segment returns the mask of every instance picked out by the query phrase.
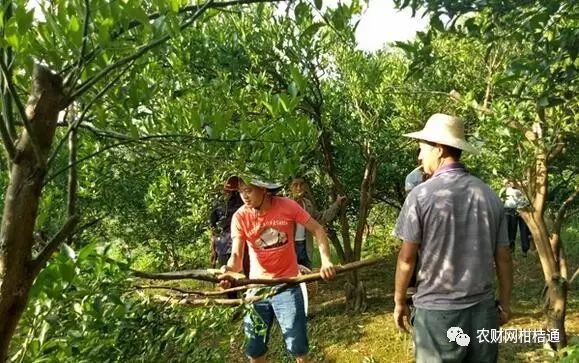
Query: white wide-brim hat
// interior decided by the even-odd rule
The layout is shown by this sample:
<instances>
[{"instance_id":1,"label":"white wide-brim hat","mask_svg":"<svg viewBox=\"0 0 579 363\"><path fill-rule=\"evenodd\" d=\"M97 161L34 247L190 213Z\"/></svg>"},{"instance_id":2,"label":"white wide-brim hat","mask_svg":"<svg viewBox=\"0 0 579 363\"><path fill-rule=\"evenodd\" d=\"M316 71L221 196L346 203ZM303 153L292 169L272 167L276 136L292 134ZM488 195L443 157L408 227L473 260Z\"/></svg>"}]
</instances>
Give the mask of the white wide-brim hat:
<instances>
[{"instance_id":1,"label":"white wide-brim hat","mask_svg":"<svg viewBox=\"0 0 579 363\"><path fill-rule=\"evenodd\" d=\"M430 142L453 147L471 153L477 154L480 152L465 140L464 127L463 121L460 118L444 114L437 113L431 116L426 123L423 129L417 132L408 133L403 135L404 136Z\"/></svg>"},{"instance_id":2,"label":"white wide-brim hat","mask_svg":"<svg viewBox=\"0 0 579 363\"><path fill-rule=\"evenodd\" d=\"M228 178L225 184L224 189L238 190L239 184L240 179L244 181L244 183L252 185L274 191L274 190L278 190L282 188L281 184L265 181L257 177L241 177L234 175Z\"/></svg>"}]
</instances>

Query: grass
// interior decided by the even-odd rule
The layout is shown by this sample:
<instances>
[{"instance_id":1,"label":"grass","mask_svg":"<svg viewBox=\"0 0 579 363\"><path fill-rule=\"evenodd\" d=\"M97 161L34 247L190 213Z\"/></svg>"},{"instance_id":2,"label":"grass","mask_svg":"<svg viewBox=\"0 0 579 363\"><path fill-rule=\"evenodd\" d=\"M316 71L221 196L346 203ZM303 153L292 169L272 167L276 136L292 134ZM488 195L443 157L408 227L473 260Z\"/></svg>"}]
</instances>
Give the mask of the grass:
<instances>
[{"instance_id":1,"label":"grass","mask_svg":"<svg viewBox=\"0 0 579 363\"><path fill-rule=\"evenodd\" d=\"M309 288L310 294L311 315L309 319L310 357L313 362L333 362L340 363L361 362L365 363L378 362L412 362L411 336L397 332L392 318L394 274L396 256L393 251L387 255L384 263L362 270L361 274L367 288L369 306L367 312L360 314L353 314L346 312L343 296L343 278L339 278L329 283L319 283ZM514 254L514 284L512 304L513 319L503 328L526 329L539 329L543 327L542 302L541 293L544 283L538 256L532 251L524 258L518 249ZM500 345L499 362L552 362L557 360L553 353L543 349L541 345L507 343ZM579 285L576 281L569 291L566 326L570 344L579 344L579 301L576 289ZM563 237L567 248L570 275L579 267L579 230L570 228ZM294 362L286 353L279 329L275 326L270 340L268 358L272 362ZM240 323L236 323L236 339L232 340L229 362L246 362L243 352L243 336Z\"/></svg>"}]
</instances>

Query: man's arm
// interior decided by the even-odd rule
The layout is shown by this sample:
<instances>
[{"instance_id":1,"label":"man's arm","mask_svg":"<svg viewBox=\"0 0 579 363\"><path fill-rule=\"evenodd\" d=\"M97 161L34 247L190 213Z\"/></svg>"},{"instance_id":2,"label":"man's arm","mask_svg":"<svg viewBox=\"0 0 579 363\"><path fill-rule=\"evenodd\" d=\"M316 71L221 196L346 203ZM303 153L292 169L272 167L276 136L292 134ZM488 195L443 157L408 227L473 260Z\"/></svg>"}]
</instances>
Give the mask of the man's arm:
<instances>
[{"instance_id":1,"label":"man's arm","mask_svg":"<svg viewBox=\"0 0 579 363\"><path fill-rule=\"evenodd\" d=\"M406 241L404 241L399 252L397 262L395 278L395 290L394 299L395 303L394 318L396 324L399 330L405 332L409 332L404 322L404 319L409 320L409 309L406 300L407 289L416 265L419 244Z\"/></svg>"},{"instance_id":2,"label":"man's arm","mask_svg":"<svg viewBox=\"0 0 579 363\"><path fill-rule=\"evenodd\" d=\"M321 266L320 273L323 279L326 280L333 278L335 275L335 269L331 261L330 250L328 240L326 233L324 229L314 218L310 218L304 226L315 238L318 243L321 259Z\"/></svg>"},{"instance_id":3,"label":"man's arm","mask_svg":"<svg viewBox=\"0 0 579 363\"><path fill-rule=\"evenodd\" d=\"M226 280L233 274L227 272L233 272L238 273L242 270L243 266L244 242L240 236L232 236L232 250L231 255L226 265L221 267L222 274L218 277L221 281L219 282L219 286L224 289L228 289L232 286L230 281Z\"/></svg>"},{"instance_id":4,"label":"man's arm","mask_svg":"<svg viewBox=\"0 0 579 363\"><path fill-rule=\"evenodd\" d=\"M226 266L226 271L240 272L243 267L244 241L243 242L240 236L232 236L232 248L231 255Z\"/></svg>"},{"instance_id":5,"label":"man's arm","mask_svg":"<svg viewBox=\"0 0 579 363\"><path fill-rule=\"evenodd\" d=\"M499 289L498 298L500 306L500 310L502 309L500 318L502 326L504 324L510 319L510 304L513 281L513 272L511 252L510 247L500 245L496 247L495 256L496 273L498 279Z\"/></svg>"}]
</instances>

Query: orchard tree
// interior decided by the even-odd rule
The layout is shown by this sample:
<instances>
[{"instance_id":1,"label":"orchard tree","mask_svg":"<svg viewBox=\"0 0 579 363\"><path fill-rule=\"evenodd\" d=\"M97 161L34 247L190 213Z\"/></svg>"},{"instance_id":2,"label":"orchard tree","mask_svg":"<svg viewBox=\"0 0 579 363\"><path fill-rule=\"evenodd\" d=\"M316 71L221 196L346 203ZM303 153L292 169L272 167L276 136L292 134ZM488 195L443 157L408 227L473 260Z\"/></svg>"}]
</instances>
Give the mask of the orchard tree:
<instances>
[{"instance_id":1,"label":"orchard tree","mask_svg":"<svg viewBox=\"0 0 579 363\"><path fill-rule=\"evenodd\" d=\"M37 253L33 252L36 243L34 234L40 209L43 190L49 174L54 171L50 156L55 147L65 142L55 142L55 133L61 112L67 109L74 118L62 118L69 122L66 137L71 145L71 168L76 167L75 154L76 133L88 110L113 88L124 73L135 67L142 67L153 53L162 51L172 39L180 37L181 33L208 14L214 14L223 8L246 4L273 2L269 0L209 1L191 5L184 1L135 1L113 2L71 0L55 2L39 2L42 16L34 17L34 9L27 9L27 1L3 1L0 10L0 56L2 112L0 132L8 174L0 234L0 351L0 361L6 360L11 337L26 306L30 289L35 278L63 241L72 234L79 220L79 214L74 212L75 174L70 175L68 215L48 216L52 221L63 220L61 228L45 240L40 236L39 243L44 247ZM137 129L132 118L126 118L124 128L128 131ZM23 101L22 90L30 83L27 102ZM137 89L128 81L126 90L134 93ZM138 87L138 92L147 91Z\"/></svg>"}]
</instances>

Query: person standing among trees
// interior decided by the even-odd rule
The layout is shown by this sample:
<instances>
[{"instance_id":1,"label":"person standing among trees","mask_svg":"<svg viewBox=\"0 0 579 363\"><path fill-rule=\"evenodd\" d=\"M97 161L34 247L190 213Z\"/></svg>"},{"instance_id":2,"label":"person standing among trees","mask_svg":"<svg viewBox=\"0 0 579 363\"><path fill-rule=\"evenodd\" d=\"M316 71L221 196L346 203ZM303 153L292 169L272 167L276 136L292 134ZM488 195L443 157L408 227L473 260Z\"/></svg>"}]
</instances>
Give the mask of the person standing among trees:
<instances>
[{"instance_id":1,"label":"person standing among trees","mask_svg":"<svg viewBox=\"0 0 579 363\"><path fill-rule=\"evenodd\" d=\"M294 230L296 222L304 225L305 229L314 235L318 243L322 262L320 272L321 277L325 280L333 278L336 272L330 258L330 250L326 234L323 227L292 199L275 196L275 192L280 189L282 185L270 183L255 179L245 181L241 178L232 177L227 181L237 185L244 204L233 216L231 230L233 244L231 257L226 265L221 268L224 274L220 276L222 289L231 287L227 271L237 272L241 270L245 244L249 246L250 268L250 279L263 279L289 277L296 277L299 273L294 244ZM303 296L300 288L296 286L285 289L277 294L253 304L261 322L255 321L249 313L244 320L244 329L246 337L246 354L253 363L265 362L270 328L275 317L280 325L287 349L295 358L297 362L306 362L309 349Z\"/></svg>"},{"instance_id":2,"label":"person standing among trees","mask_svg":"<svg viewBox=\"0 0 579 363\"><path fill-rule=\"evenodd\" d=\"M212 236L211 241L211 261L212 265L218 264L217 268L225 265L229 259L231 255L232 242L230 228L232 218L237 209L243 205L239 192L226 182L223 187L223 199L216 201L210 215L209 221Z\"/></svg>"},{"instance_id":3,"label":"person standing among trees","mask_svg":"<svg viewBox=\"0 0 579 363\"><path fill-rule=\"evenodd\" d=\"M521 250L524 256L526 256L530 246L532 238L528 227L523 219L519 214L518 210L527 207L529 204L522 192L518 189L514 188L513 183L507 180L505 183L505 187L501 190L500 195L505 197L504 205L507 221L509 242L510 242L511 251L514 252L515 248L515 242L517 233L517 229L519 227L521 244Z\"/></svg>"},{"instance_id":4,"label":"person standing among trees","mask_svg":"<svg viewBox=\"0 0 579 363\"><path fill-rule=\"evenodd\" d=\"M316 220L323 226L335 219L341 206L345 202L346 196L338 195L335 202L330 205L327 210L319 211L314 204L310 187L304 177L296 177L292 179L290 186L291 197ZM307 231L303 225L298 223L295 228L294 236L295 240L295 246L298 264L306 267L312 269L313 241L313 236Z\"/></svg>"},{"instance_id":5,"label":"person standing among trees","mask_svg":"<svg viewBox=\"0 0 579 363\"><path fill-rule=\"evenodd\" d=\"M496 330L509 320L512 283L512 263L503 205L500 199L490 187L468 172L459 161L463 151L476 153L476 149L465 141L462 119L442 114L434 114L427 122L423 130L404 135L418 140L424 172L432 176L409 192L392 233L403 241L398 257L395 278L394 321L400 331L409 332L405 320L412 322L416 362L459 362L463 361L496 362L498 355L498 343L479 342L476 335L483 329ZM417 291L413 298L414 308L411 319L406 299L407 287L416 263L418 250L421 255L418 267ZM458 340L449 340L447 333L460 328L470 339L470 344L458 344ZM498 306L495 302L493 285L495 268L498 281Z\"/></svg>"}]
</instances>

